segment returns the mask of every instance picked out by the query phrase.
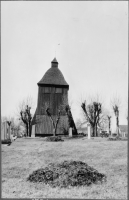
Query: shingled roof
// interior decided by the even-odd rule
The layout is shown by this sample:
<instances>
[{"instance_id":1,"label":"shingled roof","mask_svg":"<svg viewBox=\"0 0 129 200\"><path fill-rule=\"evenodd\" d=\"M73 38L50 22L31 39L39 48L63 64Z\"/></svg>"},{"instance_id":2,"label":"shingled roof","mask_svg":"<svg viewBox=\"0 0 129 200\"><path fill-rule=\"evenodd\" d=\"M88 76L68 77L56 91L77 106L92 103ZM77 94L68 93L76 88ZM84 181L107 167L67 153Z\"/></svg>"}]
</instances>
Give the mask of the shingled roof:
<instances>
[{"instance_id":1,"label":"shingled roof","mask_svg":"<svg viewBox=\"0 0 129 200\"><path fill-rule=\"evenodd\" d=\"M38 83L38 85L42 85L46 84L50 85L48 84L53 85L57 85L68 86L68 83L66 82L62 73L59 69L58 67L58 63L55 57L52 62L50 63L52 63L51 68L47 70L47 71L42 78Z\"/></svg>"}]
</instances>

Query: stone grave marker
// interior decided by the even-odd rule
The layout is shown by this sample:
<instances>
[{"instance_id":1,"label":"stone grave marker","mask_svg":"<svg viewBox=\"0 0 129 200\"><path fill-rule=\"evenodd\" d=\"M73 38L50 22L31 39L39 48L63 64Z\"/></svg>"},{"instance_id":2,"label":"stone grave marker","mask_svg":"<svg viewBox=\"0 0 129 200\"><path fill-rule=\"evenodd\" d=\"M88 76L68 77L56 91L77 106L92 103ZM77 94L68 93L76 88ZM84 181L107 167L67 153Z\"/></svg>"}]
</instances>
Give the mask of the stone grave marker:
<instances>
[{"instance_id":1,"label":"stone grave marker","mask_svg":"<svg viewBox=\"0 0 129 200\"><path fill-rule=\"evenodd\" d=\"M72 137L72 128L70 126L69 131L69 137Z\"/></svg>"},{"instance_id":2,"label":"stone grave marker","mask_svg":"<svg viewBox=\"0 0 129 200\"><path fill-rule=\"evenodd\" d=\"M89 140L91 136L90 135L90 125L88 123L88 138Z\"/></svg>"},{"instance_id":3,"label":"stone grave marker","mask_svg":"<svg viewBox=\"0 0 129 200\"><path fill-rule=\"evenodd\" d=\"M34 139L35 135L35 125L32 125L32 130L31 137L33 137Z\"/></svg>"}]
</instances>

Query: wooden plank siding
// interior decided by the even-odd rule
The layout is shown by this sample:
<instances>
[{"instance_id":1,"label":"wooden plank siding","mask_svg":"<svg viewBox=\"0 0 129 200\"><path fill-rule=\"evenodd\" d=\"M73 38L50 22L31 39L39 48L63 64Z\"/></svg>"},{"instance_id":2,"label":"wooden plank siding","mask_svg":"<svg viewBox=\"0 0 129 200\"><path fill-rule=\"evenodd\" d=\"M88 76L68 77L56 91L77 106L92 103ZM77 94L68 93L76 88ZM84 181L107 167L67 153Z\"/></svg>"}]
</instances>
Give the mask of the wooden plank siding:
<instances>
[{"instance_id":1,"label":"wooden plank siding","mask_svg":"<svg viewBox=\"0 0 129 200\"><path fill-rule=\"evenodd\" d=\"M37 115L36 118L36 122L35 133L38 134L53 134L53 127L52 123L50 119L47 115ZM57 127L57 134L63 134L63 129L64 127L67 131L69 127L68 126L68 120L67 116L61 116ZM52 116L54 120L55 122L57 118L57 116Z\"/></svg>"},{"instance_id":2,"label":"wooden plank siding","mask_svg":"<svg viewBox=\"0 0 129 200\"><path fill-rule=\"evenodd\" d=\"M64 77L62 73L58 67L58 63L56 59L55 57L51 63L51 68L48 69L42 78L37 84L38 84L38 97L36 111L35 113L32 121L32 125L35 125L35 133L38 137L38 134L43 136L47 134L53 134L53 128L52 123L49 117L47 116L46 109L49 108L50 110L51 115L53 116L54 120L56 120L58 115L59 109L60 111L60 119L57 130L57 134L62 134L63 132L63 127L67 130L69 125L65 109L65 106L68 105L68 94L69 86Z\"/></svg>"},{"instance_id":3,"label":"wooden plank siding","mask_svg":"<svg viewBox=\"0 0 129 200\"><path fill-rule=\"evenodd\" d=\"M64 88L56 86L39 86L38 97L37 107L35 116L35 134L38 135L42 135L53 134L53 126L51 121L49 117L47 116L46 109L49 108L51 113L54 120L55 122L56 120L58 115L58 111L60 108L60 120L58 124L57 130L57 134L63 134L63 129L64 127L67 131L68 129L68 119L65 111L65 107L68 103L68 88Z\"/></svg>"},{"instance_id":4,"label":"wooden plank siding","mask_svg":"<svg viewBox=\"0 0 129 200\"><path fill-rule=\"evenodd\" d=\"M46 115L46 108L49 107L50 109L51 114L55 115L59 114L58 113L59 108L61 111L61 115L64 115L64 108L67 103L68 105L67 90L69 89L65 88L62 88L62 93L54 93L56 87L50 87L50 92L52 93L45 93L45 87L39 87L39 90L38 101L36 114L41 115Z\"/></svg>"}]
</instances>

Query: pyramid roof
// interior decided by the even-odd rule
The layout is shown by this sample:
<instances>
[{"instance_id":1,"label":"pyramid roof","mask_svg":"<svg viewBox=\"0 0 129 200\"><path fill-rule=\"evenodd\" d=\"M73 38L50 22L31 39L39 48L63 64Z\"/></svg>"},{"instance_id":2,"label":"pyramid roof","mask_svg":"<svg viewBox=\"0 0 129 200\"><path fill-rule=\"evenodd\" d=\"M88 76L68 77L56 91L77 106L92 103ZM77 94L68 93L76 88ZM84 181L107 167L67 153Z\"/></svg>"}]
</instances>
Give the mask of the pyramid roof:
<instances>
[{"instance_id":1,"label":"pyramid roof","mask_svg":"<svg viewBox=\"0 0 129 200\"><path fill-rule=\"evenodd\" d=\"M54 58L52 62L50 63L52 63L51 68L48 69L42 78L38 83L38 85L45 85L43 84L47 85L45 84L50 85L58 85L65 86L69 86L64 77L62 73L58 67L58 63L56 58Z\"/></svg>"}]
</instances>

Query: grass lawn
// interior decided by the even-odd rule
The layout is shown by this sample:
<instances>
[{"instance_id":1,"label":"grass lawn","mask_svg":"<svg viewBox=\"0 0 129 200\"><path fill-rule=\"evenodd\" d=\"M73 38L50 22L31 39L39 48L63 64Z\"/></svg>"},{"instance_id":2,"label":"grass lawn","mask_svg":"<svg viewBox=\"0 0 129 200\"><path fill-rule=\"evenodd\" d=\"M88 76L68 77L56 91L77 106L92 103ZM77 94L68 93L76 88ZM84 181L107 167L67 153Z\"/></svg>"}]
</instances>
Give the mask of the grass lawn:
<instances>
[{"instance_id":1,"label":"grass lawn","mask_svg":"<svg viewBox=\"0 0 129 200\"><path fill-rule=\"evenodd\" d=\"M107 141L107 138L96 138L89 140L85 137L84 138L74 139L65 140L64 142L47 142L42 138L19 138L15 141L9 146L2 144L2 198L68 198L101 199L127 199L127 141ZM31 183L26 180L30 173L37 169L46 167L48 163L53 162L60 162L66 160L72 160L79 160L85 162L89 165L107 176L107 181L102 184L92 184L91 186L79 187L67 188L69 189L52 188L49 186L42 183Z\"/></svg>"}]
</instances>

